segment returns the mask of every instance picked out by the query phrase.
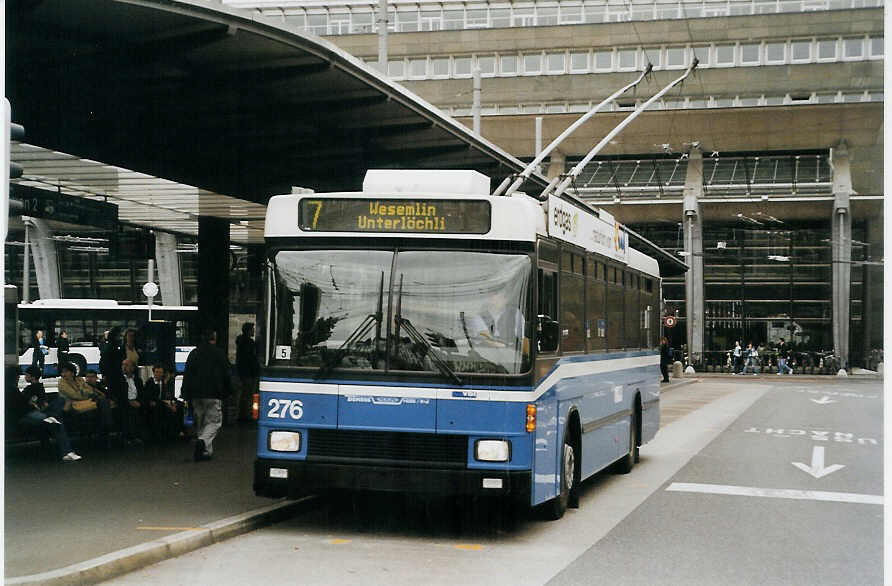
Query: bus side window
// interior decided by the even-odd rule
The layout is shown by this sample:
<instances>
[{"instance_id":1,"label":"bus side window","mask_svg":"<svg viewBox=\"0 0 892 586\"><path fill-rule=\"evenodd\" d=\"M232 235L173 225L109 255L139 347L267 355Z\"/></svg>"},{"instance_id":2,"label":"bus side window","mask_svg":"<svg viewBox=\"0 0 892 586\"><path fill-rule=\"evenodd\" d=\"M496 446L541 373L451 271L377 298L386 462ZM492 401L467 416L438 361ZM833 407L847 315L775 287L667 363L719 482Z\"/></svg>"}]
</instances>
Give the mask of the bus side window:
<instances>
[{"instance_id":1,"label":"bus side window","mask_svg":"<svg viewBox=\"0 0 892 586\"><path fill-rule=\"evenodd\" d=\"M556 320L557 312L557 272L539 268L538 273L538 307L537 328L538 350L542 352L554 352L558 349L560 337L559 325Z\"/></svg>"}]
</instances>

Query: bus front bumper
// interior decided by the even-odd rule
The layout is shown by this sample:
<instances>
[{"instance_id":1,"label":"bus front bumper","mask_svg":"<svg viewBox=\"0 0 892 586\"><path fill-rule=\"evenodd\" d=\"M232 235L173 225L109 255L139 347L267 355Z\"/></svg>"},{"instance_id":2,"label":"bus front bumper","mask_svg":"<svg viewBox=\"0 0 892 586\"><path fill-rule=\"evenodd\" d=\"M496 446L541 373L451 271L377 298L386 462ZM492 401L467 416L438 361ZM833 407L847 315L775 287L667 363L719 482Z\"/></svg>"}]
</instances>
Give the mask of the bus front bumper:
<instances>
[{"instance_id":1,"label":"bus front bumper","mask_svg":"<svg viewBox=\"0 0 892 586\"><path fill-rule=\"evenodd\" d=\"M530 470L504 471L466 469L441 469L358 464L293 461L260 458L255 461L254 480L254 491L258 496L295 498L318 490L331 489L360 490L428 494L455 495L508 496L520 502L530 503L531 475Z\"/></svg>"}]
</instances>

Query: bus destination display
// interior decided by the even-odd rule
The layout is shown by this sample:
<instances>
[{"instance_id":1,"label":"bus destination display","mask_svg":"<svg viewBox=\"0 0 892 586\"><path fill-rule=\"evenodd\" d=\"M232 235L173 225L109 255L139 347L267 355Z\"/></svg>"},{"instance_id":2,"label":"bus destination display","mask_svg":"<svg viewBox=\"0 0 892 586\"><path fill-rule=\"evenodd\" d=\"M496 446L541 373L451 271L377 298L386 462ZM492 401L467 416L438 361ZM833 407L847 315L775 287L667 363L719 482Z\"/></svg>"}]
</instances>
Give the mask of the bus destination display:
<instances>
[{"instance_id":1,"label":"bus destination display","mask_svg":"<svg viewBox=\"0 0 892 586\"><path fill-rule=\"evenodd\" d=\"M488 201L408 199L397 200L364 198L358 199L319 199L305 198L300 201L299 216L300 229L306 231L415 233L434 234L484 234L490 231L491 209Z\"/></svg>"}]
</instances>

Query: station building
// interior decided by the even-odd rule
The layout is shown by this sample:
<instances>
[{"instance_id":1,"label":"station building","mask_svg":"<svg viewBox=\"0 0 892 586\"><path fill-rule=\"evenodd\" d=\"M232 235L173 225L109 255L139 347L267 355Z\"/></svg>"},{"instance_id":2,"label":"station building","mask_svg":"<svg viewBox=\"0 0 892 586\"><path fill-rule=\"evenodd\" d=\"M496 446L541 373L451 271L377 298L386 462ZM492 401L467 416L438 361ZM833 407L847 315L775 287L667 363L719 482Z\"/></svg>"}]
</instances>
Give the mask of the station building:
<instances>
[{"instance_id":1,"label":"station building","mask_svg":"<svg viewBox=\"0 0 892 586\"><path fill-rule=\"evenodd\" d=\"M636 107L698 60L693 76L664 96L605 147L583 170L570 191L687 261L691 271L664 279L665 315L678 318L666 331L674 348L685 348L694 364L713 369L737 340L768 345L782 336L815 359L834 351L852 366L874 367L882 358L883 76L884 54L883 5L875 0L765 0L465 2L461 3L389 0L387 76L471 128L473 70L482 72L481 136L512 155L528 160L587 110L636 77L650 63L654 70L644 82L591 119L547 159L542 171L552 177L566 172ZM78 223L29 221L11 223L6 249L6 282L28 287L23 297L96 297L141 302L144 259L153 255L173 286L161 284L163 304L195 304L199 296L196 244L201 222L180 226L183 214L161 215L136 203L120 207L122 242L110 243ZM370 65L378 63L377 4L304 0L226 0L223 5L287 29L322 36ZM259 303L258 263L262 255L262 201L245 202L242 225L231 227L229 306L232 323L251 317ZM66 161L61 154L28 145L14 146L14 156L33 174L44 164L60 166L67 174L93 176L100 191L106 181L176 197L181 189L201 198L203 211L218 205L211 193L93 161ZM171 231L155 231L153 241L145 238L151 225ZM54 243L35 253L34 242ZM25 262L25 241L33 246ZM411 143L412 132L399 139Z\"/></svg>"},{"instance_id":2,"label":"station building","mask_svg":"<svg viewBox=\"0 0 892 586\"><path fill-rule=\"evenodd\" d=\"M665 314L677 317L677 325L666 330L674 347L687 349L694 364L715 369L738 340L768 347L782 337L817 361L833 351L854 366L875 367L882 355L883 83L884 47L883 4L876 0L755 0L462 2L389 1L386 74L471 127L473 69L482 73L481 135L527 161L583 113L631 80L650 62L654 67L649 79L590 120L546 160L549 177L566 172L632 110L685 70L695 56L699 63L692 76L653 105L594 158L574 183L575 193L663 247L685 258L692 269L685 275L664 280ZM282 0L230 0L226 3L306 32L323 36L366 62L378 64L377 3Z\"/></svg>"}]
</instances>

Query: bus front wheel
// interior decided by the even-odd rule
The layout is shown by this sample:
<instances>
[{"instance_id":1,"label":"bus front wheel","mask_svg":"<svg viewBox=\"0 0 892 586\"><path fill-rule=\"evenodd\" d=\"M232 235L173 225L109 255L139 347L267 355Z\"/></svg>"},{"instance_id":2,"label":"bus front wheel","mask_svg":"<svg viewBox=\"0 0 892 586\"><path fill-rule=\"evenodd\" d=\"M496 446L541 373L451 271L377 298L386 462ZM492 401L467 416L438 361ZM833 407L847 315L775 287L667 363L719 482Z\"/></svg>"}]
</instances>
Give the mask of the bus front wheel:
<instances>
[{"instance_id":1,"label":"bus front wheel","mask_svg":"<svg viewBox=\"0 0 892 586\"><path fill-rule=\"evenodd\" d=\"M558 520L563 516L568 507L571 492L574 488L575 477L576 473L576 453L565 431L561 462L560 493L549 503L548 516L551 520Z\"/></svg>"},{"instance_id":2,"label":"bus front wheel","mask_svg":"<svg viewBox=\"0 0 892 586\"><path fill-rule=\"evenodd\" d=\"M637 408L633 413L630 423L629 446L629 451L616 463L615 468L616 473L621 474L628 474L633 468L635 463L639 460L638 421L639 414Z\"/></svg>"}]
</instances>

